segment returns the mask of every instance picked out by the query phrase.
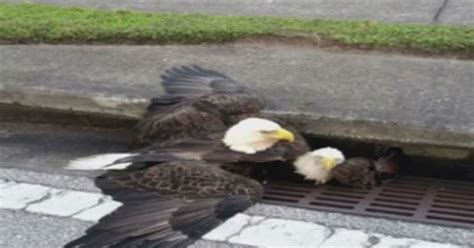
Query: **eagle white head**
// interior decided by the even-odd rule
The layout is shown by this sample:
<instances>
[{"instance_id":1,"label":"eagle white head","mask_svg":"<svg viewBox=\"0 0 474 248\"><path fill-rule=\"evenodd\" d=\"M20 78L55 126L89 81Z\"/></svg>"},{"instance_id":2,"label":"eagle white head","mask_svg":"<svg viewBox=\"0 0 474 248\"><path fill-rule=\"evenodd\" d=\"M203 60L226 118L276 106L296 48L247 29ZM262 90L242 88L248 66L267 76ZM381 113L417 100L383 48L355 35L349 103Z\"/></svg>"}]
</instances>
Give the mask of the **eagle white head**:
<instances>
[{"instance_id":1,"label":"eagle white head","mask_svg":"<svg viewBox=\"0 0 474 248\"><path fill-rule=\"evenodd\" d=\"M331 179L331 170L338 165L344 162L345 158L341 151L337 149L329 147L326 147L309 152L301 156L295 161L294 165L298 174L305 176L305 179L312 180L316 181L317 184L321 184L325 183Z\"/></svg>"},{"instance_id":2,"label":"eagle white head","mask_svg":"<svg viewBox=\"0 0 474 248\"><path fill-rule=\"evenodd\" d=\"M265 150L271 147L280 140L285 140L291 142L293 142L295 138L291 132L283 128L278 124L270 120L258 118L249 118L242 120L227 130L223 139L224 144L228 146L231 150L250 154L254 154L257 152Z\"/></svg>"}]
</instances>

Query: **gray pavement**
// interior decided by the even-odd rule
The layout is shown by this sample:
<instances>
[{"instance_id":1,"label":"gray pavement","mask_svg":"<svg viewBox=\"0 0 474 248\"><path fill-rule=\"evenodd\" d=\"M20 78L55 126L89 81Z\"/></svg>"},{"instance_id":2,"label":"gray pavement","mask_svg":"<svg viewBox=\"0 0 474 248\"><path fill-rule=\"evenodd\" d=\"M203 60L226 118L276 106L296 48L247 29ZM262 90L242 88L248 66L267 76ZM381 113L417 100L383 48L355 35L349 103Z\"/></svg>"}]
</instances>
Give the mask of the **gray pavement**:
<instances>
[{"instance_id":1,"label":"gray pavement","mask_svg":"<svg viewBox=\"0 0 474 248\"><path fill-rule=\"evenodd\" d=\"M339 227L359 230L370 233L379 233L396 237L407 237L417 239L422 239L437 242L444 242L462 245L469 245L474 247L474 233L470 230L462 228L453 228L445 226L432 225L381 218L349 215L331 212L317 211L281 206L276 206L264 204L258 204L245 212L251 215L261 215L278 218L282 216L287 219L310 222L332 227Z\"/></svg>"},{"instance_id":2,"label":"gray pavement","mask_svg":"<svg viewBox=\"0 0 474 248\"><path fill-rule=\"evenodd\" d=\"M258 204L245 212L249 216L259 216L269 219L274 218L282 220L297 221L301 223L314 224L337 231L342 229L349 230L359 230L360 234L380 237L379 235L405 239L411 239L468 246L474 246L474 234L471 230L463 228L453 228L445 226L430 225L380 218L364 217L335 213L293 208L263 204ZM85 229L92 225L95 221L82 221L69 217L60 217L47 214L26 212L25 209L18 210L4 209L0 208L0 217L2 221L0 228L0 246L9 248L18 247L26 248L31 247L60 247L67 242L82 235ZM0 169L0 180L16 178L16 182L26 182L33 184L45 185L44 179L51 178L51 182L46 185L55 189L64 189L63 186L68 184L71 178L63 177L59 181L57 175L46 173L27 171L26 176L24 170L18 169ZM192 247L245 247L240 245L227 242L221 242L209 236L209 240L201 240ZM82 180L92 181L92 178L78 177ZM88 184L83 187L84 192L90 190ZM73 190L81 190L80 186ZM381 243L377 239L375 243ZM2 189L0 190L1 197Z\"/></svg>"},{"instance_id":3,"label":"gray pavement","mask_svg":"<svg viewBox=\"0 0 474 248\"><path fill-rule=\"evenodd\" d=\"M171 0L138 1L130 0L43 0L30 0L26 2L57 4L65 6L83 6L104 9L129 9L145 11L173 12L184 13L203 13L215 15L283 16L288 17L317 18L353 20L374 20L386 22L425 23L436 23L469 25L474 23L473 12L474 2L470 0L420 0L416 1L404 0L355 0L351 1L343 0L236 0L229 1L211 0L183 0L179 1ZM25 2L25 0L0 0L0 2Z\"/></svg>"},{"instance_id":4,"label":"gray pavement","mask_svg":"<svg viewBox=\"0 0 474 248\"><path fill-rule=\"evenodd\" d=\"M218 70L259 90L266 96L275 99L276 105L269 108L274 110L303 113L316 116L340 118L351 120L366 120L438 130L474 134L474 72L473 61L428 58L372 53L367 54L330 52L309 47L279 46L260 43L235 43L237 44L196 46L73 46L64 45L14 46L0 46L0 86L8 87L63 90L72 94L89 95L105 94L115 96L152 97L163 93L158 78L164 70L174 65L195 64Z\"/></svg>"},{"instance_id":5,"label":"gray pavement","mask_svg":"<svg viewBox=\"0 0 474 248\"><path fill-rule=\"evenodd\" d=\"M1 156L0 165L0 186L5 180L23 184L36 185L63 190L96 193L100 192L93 184L93 178L98 172L78 172L63 170L70 160L80 157L100 153L126 151L126 142L129 131L56 126L19 123L1 123L0 128L0 151ZM354 216L345 214L315 211L263 204L259 204L245 212L251 216L259 216L312 223L336 230L342 228L361 231L368 234L375 233L398 238L408 238L435 242L474 246L474 233L467 229L416 223L380 218ZM70 218L56 217L45 214L25 212L24 210L5 210L0 208L0 218L3 222L0 226L0 247L58 247L70 240L81 235L92 223ZM241 247L243 246L217 241L202 240L193 247ZM0 189L0 201L3 194Z\"/></svg>"},{"instance_id":6,"label":"gray pavement","mask_svg":"<svg viewBox=\"0 0 474 248\"><path fill-rule=\"evenodd\" d=\"M100 153L119 152L123 152L127 151L127 137L129 131L125 132L118 130L97 130L85 128L72 128L34 124L0 123L0 130L8 133L8 135L0 136L0 167L7 168L22 168L27 170L48 172L53 173L68 173L60 169L65 166L70 159ZM58 178L59 182L65 178ZM73 182L67 184L72 186ZM81 184L80 181L75 184Z\"/></svg>"},{"instance_id":7,"label":"gray pavement","mask_svg":"<svg viewBox=\"0 0 474 248\"><path fill-rule=\"evenodd\" d=\"M446 0L447 3L443 9L439 14L439 16L435 22L447 24L453 24L474 25L474 1L470 0Z\"/></svg>"},{"instance_id":8,"label":"gray pavement","mask_svg":"<svg viewBox=\"0 0 474 248\"><path fill-rule=\"evenodd\" d=\"M85 230L90 226L94 224L92 223L66 218L44 215L33 214L22 211L0 209L0 218L2 222L0 226L0 247L5 248L46 248L61 247L69 241L80 235Z\"/></svg>"}]
</instances>

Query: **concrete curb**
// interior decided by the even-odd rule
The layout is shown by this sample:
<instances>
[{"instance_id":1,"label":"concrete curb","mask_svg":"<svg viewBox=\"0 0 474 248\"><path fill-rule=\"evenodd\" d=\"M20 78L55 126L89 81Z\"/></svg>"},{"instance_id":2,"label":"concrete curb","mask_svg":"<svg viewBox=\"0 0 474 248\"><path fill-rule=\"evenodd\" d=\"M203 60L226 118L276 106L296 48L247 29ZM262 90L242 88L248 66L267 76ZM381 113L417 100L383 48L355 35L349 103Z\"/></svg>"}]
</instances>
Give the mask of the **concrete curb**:
<instances>
[{"instance_id":1,"label":"concrete curb","mask_svg":"<svg viewBox=\"0 0 474 248\"><path fill-rule=\"evenodd\" d=\"M17 105L25 107L49 109L52 109L60 111L73 111L98 114L119 116L138 119L142 115L144 110L148 103L147 99L107 97L105 96L83 96L71 94L63 91L51 91L27 89L23 90L19 89L11 89L3 87L4 88L0 88L0 103L7 104Z\"/></svg>"},{"instance_id":2,"label":"concrete curb","mask_svg":"<svg viewBox=\"0 0 474 248\"><path fill-rule=\"evenodd\" d=\"M4 88L0 88L0 120L17 121L19 115L23 121L50 123L55 123L59 120L53 118L49 114L53 113L61 115L60 123L75 124L79 120L79 124L85 124L109 128L114 127L131 127L142 115L148 103L148 99L120 97L75 95L62 91L48 91L28 89ZM407 153L426 156L456 159L466 159L473 155L474 147L474 135L469 133L462 133L425 129L389 123L361 120L351 120L304 114L299 114L277 111L267 111L272 115L286 120L307 135L338 139L347 139L365 142L372 142L384 144L395 144L403 147ZM41 118L28 118L27 115L41 115ZM63 119L69 119L66 123ZM84 118L89 120L84 122Z\"/></svg>"}]
</instances>

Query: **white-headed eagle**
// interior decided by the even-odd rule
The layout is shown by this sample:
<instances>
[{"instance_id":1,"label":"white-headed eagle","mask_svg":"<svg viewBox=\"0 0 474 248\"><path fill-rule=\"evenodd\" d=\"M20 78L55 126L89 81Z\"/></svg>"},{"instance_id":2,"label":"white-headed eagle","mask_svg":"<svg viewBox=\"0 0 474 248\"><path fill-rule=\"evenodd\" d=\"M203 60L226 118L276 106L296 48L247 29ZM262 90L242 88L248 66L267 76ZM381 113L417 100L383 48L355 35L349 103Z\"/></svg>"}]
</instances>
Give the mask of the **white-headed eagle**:
<instances>
[{"instance_id":1,"label":"white-headed eagle","mask_svg":"<svg viewBox=\"0 0 474 248\"><path fill-rule=\"evenodd\" d=\"M298 172L312 180L323 182L333 167L345 159L339 151L331 148L309 152L309 148L302 136L286 125L280 125L260 112L263 107L261 99L246 87L220 73L194 66L169 69L162 77L166 95L153 99L147 113L138 126L136 137L132 143L135 150L128 154L101 156L74 161L68 166L72 169L103 169L108 170L96 179L96 184L106 194L123 203L116 211L100 220L98 224L88 230L86 235L69 243L65 247L185 247L233 215L246 209L261 198L263 190L261 184L249 177L252 173L242 172L235 168L252 168L264 166L274 161L294 161Z\"/></svg>"}]
</instances>

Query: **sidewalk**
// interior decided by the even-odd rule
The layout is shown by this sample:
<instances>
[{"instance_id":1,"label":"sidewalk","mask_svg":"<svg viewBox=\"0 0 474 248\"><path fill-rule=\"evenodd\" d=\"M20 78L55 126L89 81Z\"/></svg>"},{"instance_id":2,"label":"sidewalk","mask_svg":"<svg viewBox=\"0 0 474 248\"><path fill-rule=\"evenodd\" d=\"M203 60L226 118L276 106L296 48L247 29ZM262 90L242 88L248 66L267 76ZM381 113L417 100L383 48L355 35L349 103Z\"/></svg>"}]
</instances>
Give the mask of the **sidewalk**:
<instances>
[{"instance_id":1,"label":"sidewalk","mask_svg":"<svg viewBox=\"0 0 474 248\"><path fill-rule=\"evenodd\" d=\"M199 241L189 247L251 247L276 245L318 247L331 247L348 246L356 248L383 248L399 246L410 248L456 248L465 247L457 245L472 245L473 235L468 229L451 228L396 221L385 219L360 217L341 214L321 212L262 204L258 204L242 214L238 214L206 235ZM117 208L120 204L101 194L89 186L92 182L92 178L53 175L39 172L26 172L21 170L0 168L0 216L5 224L0 227L0 245L7 248L14 247L59 247L79 236L102 216ZM27 231L36 235L25 235Z\"/></svg>"},{"instance_id":2,"label":"sidewalk","mask_svg":"<svg viewBox=\"0 0 474 248\"><path fill-rule=\"evenodd\" d=\"M176 12L181 13L202 13L216 15L235 15L276 16L329 19L358 20L373 20L385 22L393 22L430 24L435 23L457 25L474 25L474 2L469 0L421 0L417 1L403 0L381 0L377 1L371 0L336 0L332 1L322 0L234 0L230 1L210 0L162 0L144 1L124 0L120 1L110 0L33 0L27 2L56 4L67 6L78 6L105 9L128 9L144 11ZM26 2L23 0L0 0L0 2L10 2L17 3Z\"/></svg>"},{"instance_id":3,"label":"sidewalk","mask_svg":"<svg viewBox=\"0 0 474 248\"><path fill-rule=\"evenodd\" d=\"M64 90L72 94L87 95L103 94L113 96L128 96L142 98L148 98L162 94L159 76L164 70L176 65L195 64L217 70L258 90L276 103L270 109L311 115L361 121L365 120L454 133L474 134L474 86L473 62L469 61L416 57L370 53L330 52L309 47L281 46L260 43L238 43L223 45L175 46L71 46L67 45L9 46L0 46L0 87L49 89Z\"/></svg>"}]
</instances>

